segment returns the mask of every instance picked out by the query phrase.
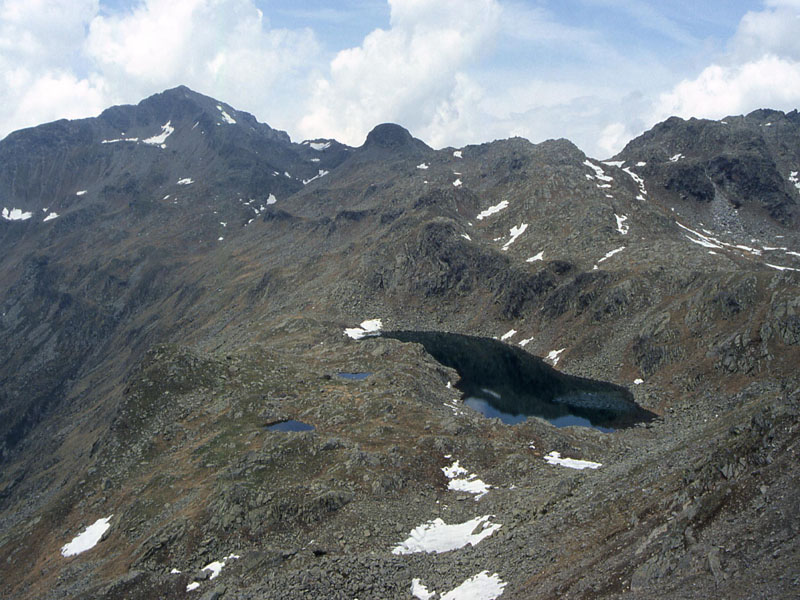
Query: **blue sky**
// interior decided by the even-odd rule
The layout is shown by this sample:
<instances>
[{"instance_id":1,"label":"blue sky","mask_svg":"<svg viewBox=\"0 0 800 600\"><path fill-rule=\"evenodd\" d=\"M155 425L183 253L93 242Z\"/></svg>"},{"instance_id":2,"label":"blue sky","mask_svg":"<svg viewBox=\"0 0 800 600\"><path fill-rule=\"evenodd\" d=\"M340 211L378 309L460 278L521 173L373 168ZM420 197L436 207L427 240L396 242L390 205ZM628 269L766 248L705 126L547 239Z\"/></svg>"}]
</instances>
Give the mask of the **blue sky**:
<instances>
[{"instance_id":1,"label":"blue sky","mask_svg":"<svg viewBox=\"0 0 800 600\"><path fill-rule=\"evenodd\" d=\"M396 121L434 147L459 146L519 135L536 142L553 137L568 137L593 157L608 158L630 139L668 116L720 118L764 107L790 110L800 106L800 0L724 0L655 2L640 0L307 0L0 0L0 124L0 138L13 130L51 120L95 115L108 105L132 102L181 83L256 115L259 120L289 132L294 140L329 136L357 146L378 122Z\"/></svg>"}]
</instances>

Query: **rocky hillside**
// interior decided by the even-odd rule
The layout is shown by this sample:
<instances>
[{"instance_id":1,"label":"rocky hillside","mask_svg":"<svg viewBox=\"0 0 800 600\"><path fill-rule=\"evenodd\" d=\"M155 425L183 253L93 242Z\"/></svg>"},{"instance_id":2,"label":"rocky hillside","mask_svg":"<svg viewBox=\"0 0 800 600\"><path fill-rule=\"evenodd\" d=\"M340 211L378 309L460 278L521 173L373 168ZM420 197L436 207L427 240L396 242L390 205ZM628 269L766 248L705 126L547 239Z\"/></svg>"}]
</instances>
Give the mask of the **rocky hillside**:
<instances>
[{"instance_id":1,"label":"rocky hillside","mask_svg":"<svg viewBox=\"0 0 800 600\"><path fill-rule=\"evenodd\" d=\"M799 591L797 458L800 339L800 235L797 231L800 159L798 114L761 111L720 122L670 119L633 141L610 162L590 158L565 139L533 144L521 138L435 151L395 124L376 126L359 149L322 139L298 143L234 107L180 87L87 120L61 121L10 134L0 145L0 582L8 598L467 598L467 588L483 588L485 598L794 597ZM511 427L470 410L454 388L459 376L416 345L378 336L355 340L343 333L366 319L381 319L384 329L444 331L495 338L546 359L564 373L623 385L657 420L608 434L584 427L557 428L537 417ZM268 427L294 418L315 428L305 432L275 432ZM90 525L101 540L67 545Z\"/></svg>"},{"instance_id":2,"label":"rocky hillside","mask_svg":"<svg viewBox=\"0 0 800 600\"><path fill-rule=\"evenodd\" d=\"M757 110L745 116L732 116L720 121L669 119L628 144L616 158L638 166L642 175L663 189L664 196L675 204L691 210L718 228L730 229L753 236L775 235L781 232L773 226L777 224L796 229L800 215L798 211L798 165L800 161L797 140L800 135L800 116L796 110L787 114L771 110Z\"/></svg>"}]
</instances>

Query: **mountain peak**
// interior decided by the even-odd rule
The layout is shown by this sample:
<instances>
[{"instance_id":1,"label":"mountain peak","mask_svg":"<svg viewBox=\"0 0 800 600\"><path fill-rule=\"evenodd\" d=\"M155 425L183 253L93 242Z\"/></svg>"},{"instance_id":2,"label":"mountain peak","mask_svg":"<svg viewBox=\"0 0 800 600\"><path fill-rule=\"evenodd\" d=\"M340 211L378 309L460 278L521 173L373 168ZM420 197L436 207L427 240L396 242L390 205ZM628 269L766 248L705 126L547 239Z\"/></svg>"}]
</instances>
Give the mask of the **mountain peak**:
<instances>
[{"instance_id":1,"label":"mountain peak","mask_svg":"<svg viewBox=\"0 0 800 600\"><path fill-rule=\"evenodd\" d=\"M197 122L208 131L212 131L218 126L238 126L245 125L248 131L256 130L270 138L287 143L291 141L287 133L272 128L266 124L258 122L254 116L246 112L238 110L226 103L195 91L184 85L182 85L152 95L142 100L134 106L126 105L114 106L102 112L99 118L114 129L127 132L135 131L137 127L151 128L169 122L175 127L181 122L191 128Z\"/></svg>"},{"instance_id":2,"label":"mountain peak","mask_svg":"<svg viewBox=\"0 0 800 600\"><path fill-rule=\"evenodd\" d=\"M368 134L365 143L362 147L364 149L373 148L389 150L393 152L426 152L432 149L420 140L413 137L408 130L399 125L392 123L385 123L377 126Z\"/></svg>"}]
</instances>

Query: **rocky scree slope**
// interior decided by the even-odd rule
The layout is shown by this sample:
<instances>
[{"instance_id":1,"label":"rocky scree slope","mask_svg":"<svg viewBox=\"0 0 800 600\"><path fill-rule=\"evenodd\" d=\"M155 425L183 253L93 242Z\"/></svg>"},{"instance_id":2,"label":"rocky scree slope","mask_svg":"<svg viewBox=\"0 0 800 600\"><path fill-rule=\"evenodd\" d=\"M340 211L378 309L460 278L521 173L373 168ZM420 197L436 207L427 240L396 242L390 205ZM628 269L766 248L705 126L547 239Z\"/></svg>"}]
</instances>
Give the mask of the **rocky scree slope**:
<instances>
[{"instance_id":1,"label":"rocky scree slope","mask_svg":"<svg viewBox=\"0 0 800 600\"><path fill-rule=\"evenodd\" d=\"M357 150L326 139L293 144L287 136L216 100L177 87L130 107L111 108L96 119L50 124L13 134L0 143L0 200L9 218L0 219L2 476L0 483L0 574L12 598L101 597L410 597L412 579L444 593L486 570L506 582L503 598L655 596L663 593L790 596L797 585L796 465L798 324L797 299L798 238L791 214L797 136L773 143L762 113L741 117L722 145L698 141L693 122L668 121L630 144L613 162L594 161L565 139L535 144L518 139L434 151L397 125L380 125ZM451 386L458 376L413 345L385 339L349 340L342 328L379 316L387 328L444 330L503 338L543 357L556 350L559 370L630 386L641 405L664 416L657 423L606 435L582 428L557 429L537 418L509 428L463 408ZM753 155L780 165L786 197L755 202L740 169L715 170L713 200L676 196L676 189L693 189L696 171L672 170L686 158L706 165L722 155L745 165ZM436 517L458 524L490 513L502 528L476 545L435 555L391 553L414 528ZM100 547L69 559L58 550L86 525L112 513L112 525ZM443 470L456 460L493 487L482 498L450 490ZM550 451L604 463L597 471L573 471L544 461ZM269 432L265 426L291 417L313 424L315 432L295 434ZM217 581L201 568L231 555ZM795 116L770 113L771 122L793 127ZM338 372L369 372L364 381L342 380Z\"/></svg>"},{"instance_id":2,"label":"rocky scree slope","mask_svg":"<svg viewBox=\"0 0 800 600\"><path fill-rule=\"evenodd\" d=\"M644 163L638 170L649 181L663 188L663 195L676 206L691 211L716 227L756 236L780 233L774 226L780 224L795 229L798 223L798 154L797 139L800 134L800 117L796 110L787 114L771 110L757 110L745 116L732 116L719 121L671 118L629 143L615 159L624 160L630 167L639 162Z\"/></svg>"}]
</instances>

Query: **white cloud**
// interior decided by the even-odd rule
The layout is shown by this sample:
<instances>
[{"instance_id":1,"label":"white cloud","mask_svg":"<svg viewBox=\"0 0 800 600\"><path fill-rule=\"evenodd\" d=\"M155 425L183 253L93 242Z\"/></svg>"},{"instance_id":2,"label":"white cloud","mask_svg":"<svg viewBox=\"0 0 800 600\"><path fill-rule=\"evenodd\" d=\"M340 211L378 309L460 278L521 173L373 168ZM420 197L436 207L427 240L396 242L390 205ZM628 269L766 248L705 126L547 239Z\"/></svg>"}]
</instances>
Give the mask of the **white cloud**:
<instances>
[{"instance_id":1,"label":"white cloud","mask_svg":"<svg viewBox=\"0 0 800 600\"><path fill-rule=\"evenodd\" d=\"M487 120L480 110L481 102L484 98L485 92L479 84L463 73L455 73L452 88L447 96L440 99L428 124L424 125L418 129L418 134L434 147L440 147L449 146L460 147L478 140L484 140L490 129L487 125Z\"/></svg>"},{"instance_id":2,"label":"white cloud","mask_svg":"<svg viewBox=\"0 0 800 600\"><path fill-rule=\"evenodd\" d=\"M775 56L765 56L760 59L729 67L712 65L703 70L696 79L682 81L671 91L661 95L655 110L655 119L660 120L671 115L717 119L729 115L746 113L757 108L770 108L789 110L800 106L800 63Z\"/></svg>"},{"instance_id":3,"label":"white cloud","mask_svg":"<svg viewBox=\"0 0 800 600\"><path fill-rule=\"evenodd\" d=\"M773 0L767 3L770 8L760 11L751 11L745 14L732 41L733 59L741 62L762 57L765 53L800 61L800 0Z\"/></svg>"},{"instance_id":4,"label":"white cloud","mask_svg":"<svg viewBox=\"0 0 800 600\"><path fill-rule=\"evenodd\" d=\"M742 18L735 34L731 40L728 53L701 71L697 77L683 80L671 90L660 95L653 112L653 120L660 120L671 115L716 119L729 115L746 113L758 108L771 108L788 111L800 106L800 7L800 0L766 0L763 10L747 12Z\"/></svg>"},{"instance_id":5,"label":"white cloud","mask_svg":"<svg viewBox=\"0 0 800 600\"><path fill-rule=\"evenodd\" d=\"M79 59L85 28L98 9L97 0L77 0L70 2L59 0L7 0L0 3L0 104L5 108L0 115L0 139L12 130L60 118L72 118L96 113L106 105L101 81L77 75L73 66Z\"/></svg>"},{"instance_id":6,"label":"white cloud","mask_svg":"<svg viewBox=\"0 0 800 600\"><path fill-rule=\"evenodd\" d=\"M605 158L615 155L633 136L624 123L618 122L607 125L601 132L597 145L601 153L600 156Z\"/></svg>"},{"instance_id":7,"label":"white cloud","mask_svg":"<svg viewBox=\"0 0 800 600\"><path fill-rule=\"evenodd\" d=\"M31 126L61 118L77 118L101 112L106 106L106 98L101 82L94 83L87 79L79 79L69 72L57 71L34 75L21 69L13 72L9 78L14 81L6 89L1 96L13 95L13 100L5 105L12 109L0 117L0 137L5 126L7 131L11 128Z\"/></svg>"},{"instance_id":8,"label":"white cloud","mask_svg":"<svg viewBox=\"0 0 800 600\"><path fill-rule=\"evenodd\" d=\"M295 98L306 85L308 70L320 51L314 33L307 29L294 31L271 29L253 0L143 0L131 8L115 11L101 10L98 0L0 0L0 85L0 101L6 110L0 117L0 138L14 129L64 117L71 118L95 115L108 105L135 101L181 83L269 119L277 126L300 116Z\"/></svg>"},{"instance_id":9,"label":"white cloud","mask_svg":"<svg viewBox=\"0 0 800 600\"><path fill-rule=\"evenodd\" d=\"M22 66L28 69L43 68L51 70L70 67L80 49L84 35L85 28L89 21L98 12L98 0L0 0L0 66L5 70L10 65Z\"/></svg>"},{"instance_id":10,"label":"white cloud","mask_svg":"<svg viewBox=\"0 0 800 600\"><path fill-rule=\"evenodd\" d=\"M237 103L237 107L263 113L275 107L275 100L286 99L285 93L293 92L297 69L304 69L318 51L316 39L310 30L293 31L270 29L261 12L251 0L147 0L131 12L109 16L98 16L92 20L86 46L87 54L113 88L132 100L183 83L196 90Z\"/></svg>"},{"instance_id":11,"label":"white cloud","mask_svg":"<svg viewBox=\"0 0 800 600\"><path fill-rule=\"evenodd\" d=\"M377 29L366 36L361 46L340 51L331 63L329 76L318 79L306 116L300 122L300 131L308 137L324 134L354 145L361 144L367 132L379 122L396 121L413 130L430 128L432 132L447 130L459 108L459 100L452 95L459 90L480 94L461 71L473 59L479 56L496 33L500 10L497 0L389 0L391 11L389 30Z\"/></svg>"}]
</instances>

